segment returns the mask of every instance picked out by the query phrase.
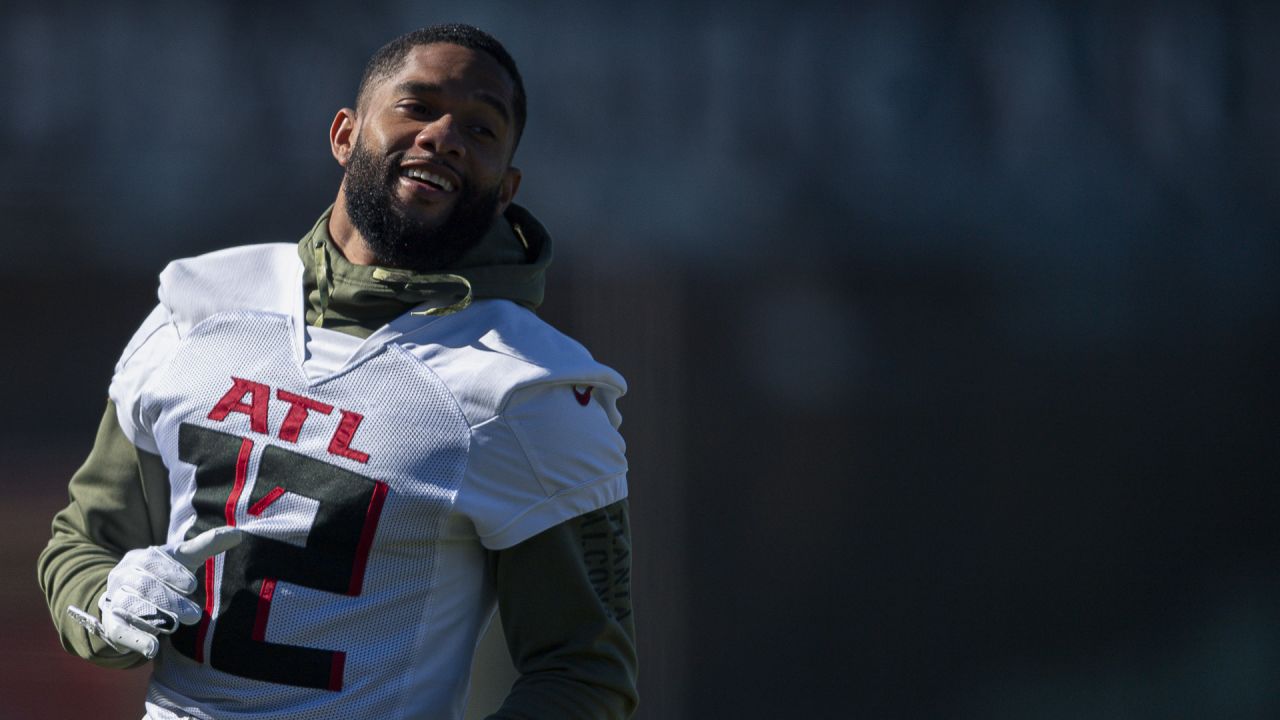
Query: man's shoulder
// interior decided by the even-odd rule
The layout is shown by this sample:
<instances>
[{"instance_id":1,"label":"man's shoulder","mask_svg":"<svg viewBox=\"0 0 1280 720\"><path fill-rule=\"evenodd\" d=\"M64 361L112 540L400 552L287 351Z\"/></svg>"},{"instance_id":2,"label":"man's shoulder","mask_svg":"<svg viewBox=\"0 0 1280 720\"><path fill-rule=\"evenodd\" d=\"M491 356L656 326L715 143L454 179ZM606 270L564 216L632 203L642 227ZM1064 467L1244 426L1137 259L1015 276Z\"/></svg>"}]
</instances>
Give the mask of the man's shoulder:
<instances>
[{"instance_id":1,"label":"man's shoulder","mask_svg":"<svg viewBox=\"0 0 1280 720\"><path fill-rule=\"evenodd\" d=\"M548 371L567 370L579 367L599 367L599 364L582 344L554 327L530 310L513 302L502 300L479 300L466 311L458 314L452 327L440 329L457 341L465 341L470 350L503 358L510 362ZM446 341L446 346L457 346Z\"/></svg>"},{"instance_id":2,"label":"man's shoulder","mask_svg":"<svg viewBox=\"0 0 1280 720\"><path fill-rule=\"evenodd\" d=\"M220 278L222 282L235 282L241 274L257 274L274 269L279 264L292 265L298 264L296 244L282 243L264 243L230 247L171 261L160 274L161 284L171 284L195 281L207 281L212 278Z\"/></svg>"},{"instance_id":3,"label":"man's shoulder","mask_svg":"<svg viewBox=\"0 0 1280 720\"><path fill-rule=\"evenodd\" d=\"M472 420L483 419L500 410L514 393L524 388L542 385L563 385L596 386L606 397L615 398L626 392L626 382L615 370L597 361L583 345L558 330L529 310L513 302L502 300L479 300L465 311L441 319L432 330L428 341L415 347L415 352L451 389L464 406L464 413Z\"/></svg>"},{"instance_id":4,"label":"man's shoulder","mask_svg":"<svg viewBox=\"0 0 1280 720\"><path fill-rule=\"evenodd\" d=\"M296 294L288 291L298 285L302 266L294 244L270 243L232 247L170 262L159 275L159 300L170 313L180 330L218 312L240 309L261 309L286 312Z\"/></svg>"}]
</instances>

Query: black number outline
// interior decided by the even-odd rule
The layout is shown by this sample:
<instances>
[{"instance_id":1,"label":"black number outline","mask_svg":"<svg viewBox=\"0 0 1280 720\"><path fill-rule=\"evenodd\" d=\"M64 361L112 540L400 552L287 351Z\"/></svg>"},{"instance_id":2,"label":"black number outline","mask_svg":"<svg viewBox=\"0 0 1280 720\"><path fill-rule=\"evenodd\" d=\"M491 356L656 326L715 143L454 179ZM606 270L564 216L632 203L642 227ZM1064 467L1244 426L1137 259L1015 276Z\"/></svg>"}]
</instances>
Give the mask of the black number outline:
<instances>
[{"instance_id":1,"label":"black number outline","mask_svg":"<svg viewBox=\"0 0 1280 720\"><path fill-rule=\"evenodd\" d=\"M361 595L370 547L389 487L385 483L270 444L263 449L249 502L250 514L259 514L287 491L319 502L305 548L247 532L242 543L225 554L221 579L219 609L207 658L203 655L212 606L206 590L214 581L214 559L207 561L192 598L206 610L197 626L185 626L172 636L173 647L186 656L232 675L274 683L336 691L342 690L346 652L266 642L265 634L278 581L348 596ZM235 509L248 479L248 463L254 447L253 440L186 423L179 430L179 458L196 467L193 503L197 519L187 534L188 539L212 527L235 523Z\"/></svg>"}]
</instances>

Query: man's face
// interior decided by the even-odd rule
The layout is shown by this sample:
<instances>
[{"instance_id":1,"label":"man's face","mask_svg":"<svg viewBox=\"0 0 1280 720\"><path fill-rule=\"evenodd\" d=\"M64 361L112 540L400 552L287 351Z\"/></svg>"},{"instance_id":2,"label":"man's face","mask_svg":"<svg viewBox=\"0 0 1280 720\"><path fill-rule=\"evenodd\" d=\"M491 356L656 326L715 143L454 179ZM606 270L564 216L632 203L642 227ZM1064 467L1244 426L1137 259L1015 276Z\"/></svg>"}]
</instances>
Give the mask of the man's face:
<instances>
[{"instance_id":1,"label":"man's face","mask_svg":"<svg viewBox=\"0 0 1280 720\"><path fill-rule=\"evenodd\" d=\"M517 135L512 110L513 84L505 70L486 53L440 42L412 49L400 71L369 88L357 116L343 187L348 214L381 265L425 271L439 269L455 261L481 238L511 201L520 175L508 165Z\"/></svg>"}]
</instances>

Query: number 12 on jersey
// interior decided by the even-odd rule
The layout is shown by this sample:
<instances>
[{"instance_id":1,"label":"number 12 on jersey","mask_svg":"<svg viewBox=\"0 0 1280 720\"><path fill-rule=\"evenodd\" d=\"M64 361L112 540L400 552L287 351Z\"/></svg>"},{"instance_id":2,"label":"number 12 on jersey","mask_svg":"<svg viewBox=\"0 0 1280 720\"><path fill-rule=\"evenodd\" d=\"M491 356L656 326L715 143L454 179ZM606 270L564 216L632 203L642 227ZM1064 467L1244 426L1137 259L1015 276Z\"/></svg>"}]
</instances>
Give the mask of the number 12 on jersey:
<instances>
[{"instance_id":1,"label":"number 12 on jersey","mask_svg":"<svg viewBox=\"0 0 1280 720\"><path fill-rule=\"evenodd\" d=\"M310 500L316 512L309 528L293 528L306 541L302 546L246 531L243 543L225 552L220 579L216 575L214 558L196 573L199 583L191 598L205 609L199 625L181 627L172 637L173 647L183 655L230 674L273 683L341 691L346 653L340 649L320 649L265 641L278 581L344 596L361 595L367 560L388 488L385 483L270 444L263 449L247 506L249 516L271 515L272 506L291 493ZM185 537L190 538L210 528L236 524L235 512L247 483L254 446L253 440L185 423L180 427L179 458L196 467L193 505L197 519ZM285 517L284 522L305 522L303 518ZM217 604L209 589L219 588Z\"/></svg>"}]
</instances>

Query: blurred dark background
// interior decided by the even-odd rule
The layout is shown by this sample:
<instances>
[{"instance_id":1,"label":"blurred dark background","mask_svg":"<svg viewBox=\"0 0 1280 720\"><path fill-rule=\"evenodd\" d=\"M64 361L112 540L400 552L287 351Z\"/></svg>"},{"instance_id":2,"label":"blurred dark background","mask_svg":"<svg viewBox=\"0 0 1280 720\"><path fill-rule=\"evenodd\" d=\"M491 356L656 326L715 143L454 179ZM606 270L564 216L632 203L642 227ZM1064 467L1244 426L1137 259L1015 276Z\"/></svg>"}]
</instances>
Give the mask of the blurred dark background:
<instances>
[{"instance_id":1,"label":"blurred dark background","mask_svg":"<svg viewBox=\"0 0 1280 720\"><path fill-rule=\"evenodd\" d=\"M522 65L531 115L517 162L526 174L520 197L559 241L544 316L627 376L632 389L622 406L629 445L644 718L1280 718L1277 351L1280 314L1280 5L1260 2L677 2L99 3L11 0L0 11L4 244L0 296L7 320L0 455L3 461L1 718L138 717L145 672L101 671L60 651L34 581L34 557L91 441L115 358L154 300L155 275L168 259L246 242L296 241L334 197L340 176L325 137L336 108L350 103L365 58L390 36L437 21L471 21L500 37Z\"/></svg>"}]
</instances>

